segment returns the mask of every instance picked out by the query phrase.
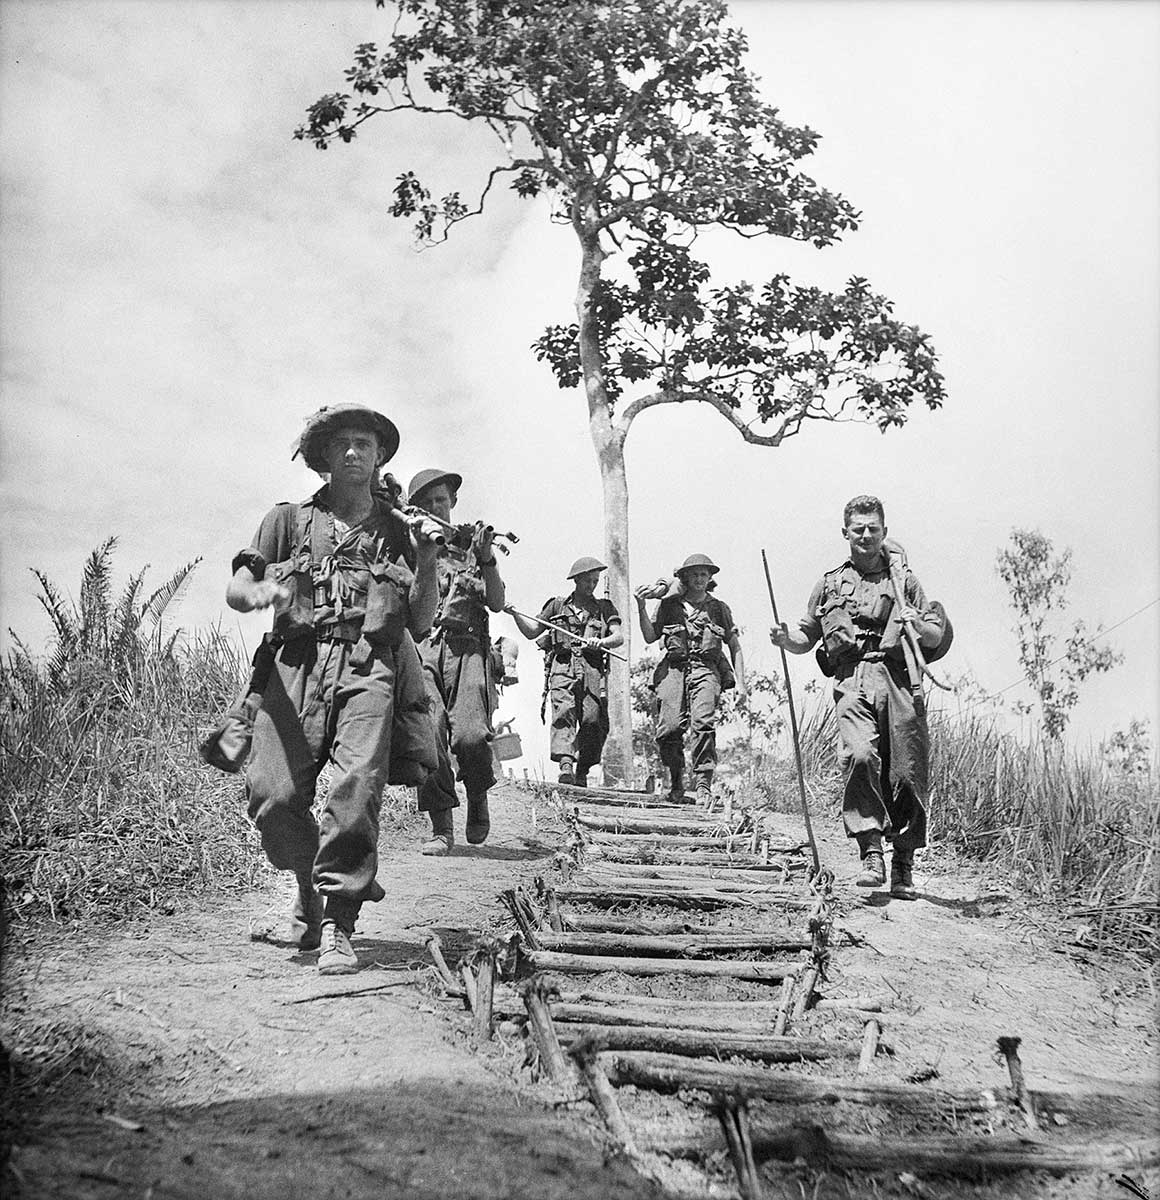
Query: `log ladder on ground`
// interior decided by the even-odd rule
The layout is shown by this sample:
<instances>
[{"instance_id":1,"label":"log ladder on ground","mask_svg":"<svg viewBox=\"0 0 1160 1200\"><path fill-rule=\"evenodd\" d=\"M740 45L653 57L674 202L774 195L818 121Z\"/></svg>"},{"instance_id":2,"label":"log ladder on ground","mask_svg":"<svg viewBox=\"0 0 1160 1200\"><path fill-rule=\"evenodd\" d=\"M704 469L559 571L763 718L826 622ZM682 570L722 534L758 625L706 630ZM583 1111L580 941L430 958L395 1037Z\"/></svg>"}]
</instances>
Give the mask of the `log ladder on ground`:
<instances>
[{"instance_id":1,"label":"log ladder on ground","mask_svg":"<svg viewBox=\"0 0 1160 1200\"><path fill-rule=\"evenodd\" d=\"M1071 1098L1026 1089L1015 1036L998 1038L999 1061L1006 1060L1008 1081L986 1089L884 1079L879 1065L891 1055L891 997L824 997L827 974L840 946L833 875L812 856L790 817L759 814L728 797L711 812L646 793L525 781L524 788L561 818L565 831L552 878L502 894L513 928L506 937L482 937L453 973L434 934L427 942L446 992L471 1011L475 1039L489 1041L498 1025L523 1030L529 1062L565 1099L585 1094L601 1117L610 1139L644 1174L664 1179L666 1163L684 1159L709 1171L731 1162L742 1198L762 1196L761 1163L803 1161L812 1168L982 1177L1027 1169L1066 1174L1092 1170L1132 1171L1160 1160L1152 1143L1080 1143L1064 1132Z\"/></svg>"}]
</instances>

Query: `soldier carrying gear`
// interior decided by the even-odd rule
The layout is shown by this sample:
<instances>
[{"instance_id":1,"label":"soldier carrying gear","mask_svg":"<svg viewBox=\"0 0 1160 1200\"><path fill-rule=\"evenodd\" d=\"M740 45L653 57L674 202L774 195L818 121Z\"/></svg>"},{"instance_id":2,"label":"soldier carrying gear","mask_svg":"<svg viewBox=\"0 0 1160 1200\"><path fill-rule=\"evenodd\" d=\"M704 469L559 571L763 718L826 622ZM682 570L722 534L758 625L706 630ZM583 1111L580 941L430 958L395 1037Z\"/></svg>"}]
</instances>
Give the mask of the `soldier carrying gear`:
<instances>
[{"instance_id":1,"label":"soldier carrying gear","mask_svg":"<svg viewBox=\"0 0 1160 1200\"><path fill-rule=\"evenodd\" d=\"M929 603L917 578L892 550L902 549L887 541L883 505L877 497L861 495L848 502L843 513L843 535L850 548L849 558L814 585L805 614L794 631L783 624L770 630L771 642L794 654L804 654L821 641L818 657L824 673L833 677L839 756L845 775L843 815L847 835L858 841L863 871L856 884L877 888L886 882L882 839L892 842L891 894L900 899L914 899L913 853L926 844L929 742L917 663L912 661L911 633L927 661L932 661L949 647L951 630L941 605Z\"/></svg>"},{"instance_id":2,"label":"soldier carrying gear","mask_svg":"<svg viewBox=\"0 0 1160 1200\"><path fill-rule=\"evenodd\" d=\"M537 641L545 653L545 697L551 701L551 714L550 758L559 764L559 782L586 786L589 769L599 763L609 728L607 697L608 652L624 644L620 616L609 598L596 599L595 590L606 566L594 557L581 557L572 564L567 577L575 583L571 595L547 600L535 620L507 608L523 636ZM557 630L547 628L541 621L561 627Z\"/></svg>"},{"instance_id":3,"label":"soldier carrying gear","mask_svg":"<svg viewBox=\"0 0 1160 1200\"><path fill-rule=\"evenodd\" d=\"M707 555L693 554L674 570L678 586L666 589L651 619L645 602L656 597L661 585L638 587L635 592L640 626L646 644L661 640L663 655L655 670L650 687L659 701L656 728L658 752L670 775L670 800L685 803L684 772L684 737L689 734L697 800L708 806L717 759L716 742L717 711L721 693L736 686L740 702L747 697L743 652L728 604L709 593L719 568Z\"/></svg>"},{"instance_id":4,"label":"soldier carrying gear","mask_svg":"<svg viewBox=\"0 0 1160 1200\"><path fill-rule=\"evenodd\" d=\"M471 844L483 844L489 833L488 789L495 784L492 718L497 702L488 613L503 611L506 590L497 568L491 528L477 521L465 548L454 539L440 548L437 562L439 603L430 634L419 646L428 693L435 716L440 768L419 788L419 809L430 814L432 834L420 849L426 855L447 855L454 843L453 811L459 805L451 759L453 754L467 794L466 840ZM463 481L459 474L429 467L410 480L408 503L448 523Z\"/></svg>"},{"instance_id":5,"label":"soldier carrying gear","mask_svg":"<svg viewBox=\"0 0 1160 1200\"><path fill-rule=\"evenodd\" d=\"M302 950L320 946L319 969L324 974L353 972L359 963L349 943L362 902L384 898L377 878L378 819L382 790L393 772L392 753L405 740L413 767L404 780L416 784L438 764L415 642L429 631L437 600L434 544L414 538L378 490L378 471L398 447L399 432L385 416L361 405L339 404L311 415L294 449L313 470L328 477L326 485L301 504L279 503L265 515L250 546L235 556L226 601L237 612L274 607L274 628L266 643L266 676L255 720L246 782L249 811L271 864L294 873L298 882L289 931ZM318 774L328 761L332 771L320 828L311 813Z\"/></svg>"}]
</instances>

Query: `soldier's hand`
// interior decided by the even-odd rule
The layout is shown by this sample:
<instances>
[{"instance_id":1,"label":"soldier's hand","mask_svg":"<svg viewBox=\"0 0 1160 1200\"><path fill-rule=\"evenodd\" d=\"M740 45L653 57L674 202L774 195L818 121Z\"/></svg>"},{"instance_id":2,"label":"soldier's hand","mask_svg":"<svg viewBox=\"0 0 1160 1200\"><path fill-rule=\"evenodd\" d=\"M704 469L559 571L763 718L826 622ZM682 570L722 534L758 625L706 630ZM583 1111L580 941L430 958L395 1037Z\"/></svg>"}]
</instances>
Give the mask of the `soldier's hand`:
<instances>
[{"instance_id":1,"label":"soldier's hand","mask_svg":"<svg viewBox=\"0 0 1160 1200\"><path fill-rule=\"evenodd\" d=\"M262 610L280 602L288 601L291 597L290 589L280 583L273 580L263 580L254 582L247 595L252 610Z\"/></svg>"},{"instance_id":2,"label":"soldier's hand","mask_svg":"<svg viewBox=\"0 0 1160 1200\"><path fill-rule=\"evenodd\" d=\"M645 584L637 586L634 590L634 595L637 601L642 604L646 601L653 598L653 585Z\"/></svg>"},{"instance_id":3,"label":"soldier's hand","mask_svg":"<svg viewBox=\"0 0 1160 1200\"><path fill-rule=\"evenodd\" d=\"M600 639L595 637L588 637L583 639L583 648L590 650L598 650L602 648L600 644Z\"/></svg>"},{"instance_id":4,"label":"soldier's hand","mask_svg":"<svg viewBox=\"0 0 1160 1200\"><path fill-rule=\"evenodd\" d=\"M770 628L769 634L772 644L780 648L786 648L789 638L789 632L786 623L783 622L778 625Z\"/></svg>"},{"instance_id":5,"label":"soldier's hand","mask_svg":"<svg viewBox=\"0 0 1160 1200\"><path fill-rule=\"evenodd\" d=\"M479 564L492 563L496 557L493 544L494 530L482 522L476 522L475 528L472 538L472 549Z\"/></svg>"},{"instance_id":6,"label":"soldier's hand","mask_svg":"<svg viewBox=\"0 0 1160 1200\"><path fill-rule=\"evenodd\" d=\"M905 623L913 625L918 619L919 615L916 609L909 605L903 605L899 612L900 620Z\"/></svg>"},{"instance_id":7,"label":"soldier's hand","mask_svg":"<svg viewBox=\"0 0 1160 1200\"><path fill-rule=\"evenodd\" d=\"M739 707L746 707L748 700L748 688L744 683L738 682L735 695L736 703Z\"/></svg>"}]
</instances>

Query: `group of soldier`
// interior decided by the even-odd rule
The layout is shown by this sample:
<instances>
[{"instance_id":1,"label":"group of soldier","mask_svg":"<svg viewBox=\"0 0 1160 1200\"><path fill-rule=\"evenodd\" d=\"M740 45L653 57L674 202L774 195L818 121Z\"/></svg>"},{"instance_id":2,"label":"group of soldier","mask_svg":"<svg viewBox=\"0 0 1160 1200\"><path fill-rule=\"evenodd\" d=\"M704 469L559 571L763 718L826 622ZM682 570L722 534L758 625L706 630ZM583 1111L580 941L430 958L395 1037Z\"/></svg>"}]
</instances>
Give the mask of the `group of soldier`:
<instances>
[{"instance_id":1,"label":"group of soldier","mask_svg":"<svg viewBox=\"0 0 1160 1200\"><path fill-rule=\"evenodd\" d=\"M545 654L545 697L551 708L551 755L562 783L583 787L600 760L609 727L606 688L610 654L623 644L622 620L611 600L595 595L605 566L595 558L579 558L568 571L571 592L549 599L534 618L508 605L491 526L452 522L462 477L434 467L415 474L405 495L383 468L399 447L399 431L382 413L341 403L309 417L294 452L327 481L309 500L277 504L263 519L249 547L235 556L226 602L239 612L274 607L274 623L255 659L252 741L246 773L248 808L270 862L297 879L287 936L302 949L318 949L322 974L350 973L359 965L351 940L362 903L384 898L377 877L378 815L386 784L413 784L432 827L421 853L446 856L455 844L456 779L466 792L465 841L479 846L489 835L488 791L495 784L492 722L502 670L490 634L490 614L505 612ZM821 640L835 687L836 714L846 778L843 812L847 832L861 848L863 887L885 884L884 843L892 842L891 891L913 899L912 851L925 843L926 733L915 691L906 684L907 636L932 649L946 639L941 609L929 606L914 575L904 568L901 594L886 552L884 513L875 497L856 497L843 514L849 560L818 582L799 627L771 629L773 644L803 654ZM664 650L651 679L659 756L668 773L668 798L675 803L709 801L717 763L716 724L723 690L746 697L745 660L730 607L713 593L719 568L705 555L693 554L667 579L635 589L642 638ZM320 821L312 813L319 775L329 765L329 779ZM692 788L686 786L685 740L689 742Z\"/></svg>"}]
</instances>

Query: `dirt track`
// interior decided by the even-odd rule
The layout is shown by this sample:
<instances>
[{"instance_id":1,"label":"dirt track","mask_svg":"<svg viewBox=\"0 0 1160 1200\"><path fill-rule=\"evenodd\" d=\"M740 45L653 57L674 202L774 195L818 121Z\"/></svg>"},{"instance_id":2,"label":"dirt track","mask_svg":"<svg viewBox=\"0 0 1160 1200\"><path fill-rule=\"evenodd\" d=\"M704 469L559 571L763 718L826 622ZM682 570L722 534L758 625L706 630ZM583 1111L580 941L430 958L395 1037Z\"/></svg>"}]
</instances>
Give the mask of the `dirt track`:
<instances>
[{"instance_id":1,"label":"dirt track","mask_svg":"<svg viewBox=\"0 0 1160 1200\"><path fill-rule=\"evenodd\" d=\"M509 787L495 793L489 845L435 861L418 855L419 819L384 829L381 875L389 900L365 908L355 944L365 967L356 977L318 978L312 956L248 940L250 918L283 903L278 891L92 940L43 947L36 962L7 969L4 1045L28 1050L31 1029L74 1030L77 1071L54 1088L12 1154L5 1190L32 1197L480 1197L641 1197L662 1193L604 1152L598 1127L585 1105L552 1110L520 1067L520 1044L501 1039L480 1055L468 1044L464 1022L427 982L422 934L433 925L454 950L468 935L503 919L494 897L505 885L549 870L556 839L527 794ZM1157 1079L1156 1043L1146 990L1123 967L1084 965L1053 948L1058 932L1044 916L1021 908L992 883L938 872L938 856L927 856L918 903L866 900L848 887L854 864L844 839L823 819L823 857L836 867L848 904L839 924L859 945L841 948L827 994L897 994L888 1025L897 1052L884 1078L932 1068L947 1082L996 1086L1005 1080L992 1052L997 1034L1020 1035L1031 1087L1112 1095L1124 1134L1146 1136ZM1111 1178L1066 1182L1026 1177L1001 1185L918 1184L924 1195L1123 1196ZM834 1178L817 1195L874 1194ZM890 1177L872 1181L874 1192L903 1194L902 1185ZM791 1170L784 1195L801 1195ZM83 1081L96 1065L95 1088ZM1157 1193L1160 1179L1141 1179Z\"/></svg>"}]
</instances>

